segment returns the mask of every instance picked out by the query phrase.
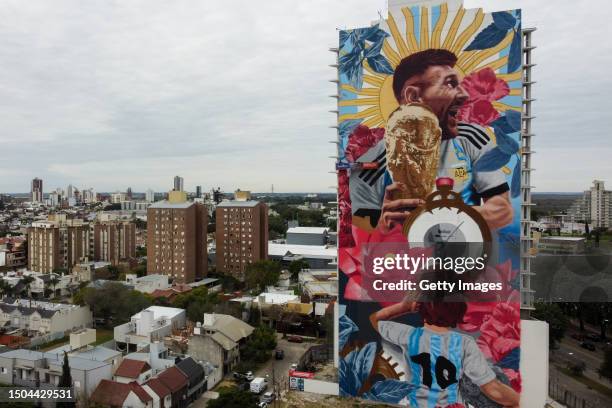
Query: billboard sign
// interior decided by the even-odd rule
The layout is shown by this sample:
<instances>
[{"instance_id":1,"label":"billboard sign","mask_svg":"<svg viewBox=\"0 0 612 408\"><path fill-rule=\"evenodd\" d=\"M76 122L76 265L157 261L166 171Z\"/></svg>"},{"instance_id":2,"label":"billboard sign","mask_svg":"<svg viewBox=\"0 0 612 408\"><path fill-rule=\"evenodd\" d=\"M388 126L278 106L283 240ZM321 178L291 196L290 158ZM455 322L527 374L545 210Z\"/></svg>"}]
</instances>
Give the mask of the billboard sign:
<instances>
[{"instance_id":1,"label":"billboard sign","mask_svg":"<svg viewBox=\"0 0 612 408\"><path fill-rule=\"evenodd\" d=\"M390 4L388 16L367 27L339 31L339 141L338 145L339 221L338 235L340 280L339 377L341 395L413 407L481 407L518 406L520 387L520 294L519 289L521 174L520 142L522 98L521 10L486 13L481 9L464 9L459 2L394 3Z\"/></svg>"}]
</instances>

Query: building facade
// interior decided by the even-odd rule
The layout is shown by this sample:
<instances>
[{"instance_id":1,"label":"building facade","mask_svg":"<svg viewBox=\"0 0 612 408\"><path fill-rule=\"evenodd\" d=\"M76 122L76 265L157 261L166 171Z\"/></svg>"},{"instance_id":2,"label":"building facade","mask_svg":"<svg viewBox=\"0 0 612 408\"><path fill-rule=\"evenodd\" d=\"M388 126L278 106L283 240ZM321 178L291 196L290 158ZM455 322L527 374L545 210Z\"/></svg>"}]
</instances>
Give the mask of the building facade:
<instances>
[{"instance_id":1,"label":"building facade","mask_svg":"<svg viewBox=\"0 0 612 408\"><path fill-rule=\"evenodd\" d=\"M600 180L594 180L593 185L589 190L584 192L582 196L573 203L568 210L568 214L572 222L588 222L592 228L597 228L612 229L612 191L605 189L604 182Z\"/></svg>"},{"instance_id":2,"label":"building facade","mask_svg":"<svg viewBox=\"0 0 612 408\"><path fill-rule=\"evenodd\" d=\"M246 267L250 264L258 261L267 259L268 253L268 208L266 204L256 201L225 201L218 204L216 211L216 267L218 272L230 274L240 280L244 280Z\"/></svg>"},{"instance_id":3,"label":"building facade","mask_svg":"<svg viewBox=\"0 0 612 408\"><path fill-rule=\"evenodd\" d=\"M206 276L208 264L207 258L206 235L208 220L208 214L203 204L185 201L185 193L174 191L169 194L169 200L160 201L150 206L147 212L147 274L163 274L177 282L189 283Z\"/></svg>"},{"instance_id":4,"label":"building facade","mask_svg":"<svg viewBox=\"0 0 612 408\"><path fill-rule=\"evenodd\" d=\"M43 202L43 182L42 180L38 178L33 178L31 188L32 202L39 203Z\"/></svg>"},{"instance_id":5,"label":"building facade","mask_svg":"<svg viewBox=\"0 0 612 408\"><path fill-rule=\"evenodd\" d=\"M110 262L113 266L124 260L135 257L136 241L136 228L134 223L119 221L111 221L107 222L97 222L91 225L93 240L93 248L92 255L94 260Z\"/></svg>"},{"instance_id":6,"label":"building facade","mask_svg":"<svg viewBox=\"0 0 612 408\"><path fill-rule=\"evenodd\" d=\"M50 273L57 269L69 269L83 258L90 256L89 248L90 232L88 225L79 220L64 220L51 220L39 222L34 222L28 230L28 268L34 272Z\"/></svg>"}]
</instances>

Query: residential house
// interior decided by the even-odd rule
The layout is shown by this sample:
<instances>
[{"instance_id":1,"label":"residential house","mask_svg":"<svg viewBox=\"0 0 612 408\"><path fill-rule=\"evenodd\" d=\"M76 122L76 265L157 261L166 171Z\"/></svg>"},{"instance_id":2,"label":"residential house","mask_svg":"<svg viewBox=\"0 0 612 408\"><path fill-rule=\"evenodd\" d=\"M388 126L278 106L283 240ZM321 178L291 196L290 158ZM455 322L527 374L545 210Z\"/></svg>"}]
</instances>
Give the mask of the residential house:
<instances>
[{"instance_id":1,"label":"residential house","mask_svg":"<svg viewBox=\"0 0 612 408\"><path fill-rule=\"evenodd\" d=\"M239 361L240 357L240 346L244 344L248 338L253 333L254 328L241 320L230 315L216 314L204 314L204 324L198 323L194 329L193 336L189 338L187 354L200 361L206 361L210 363L214 366L222 368L222 375L229 373Z\"/></svg>"},{"instance_id":2,"label":"residential house","mask_svg":"<svg viewBox=\"0 0 612 408\"><path fill-rule=\"evenodd\" d=\"M170 408L172 403L172 396L171 392L169 388L165 386L163 382L157 378L152 378L141 386L153 397L153 408Z\"/></svg>"},{"instance_id":3,"label":"residential house","mask_svg":"<svg viewBox=\"0 0 612 408\"><path fill-rule=\"evenodd\" d=\"M154 375L166 369L175 365L176 363L175 359L170 357L168 350L160 340L152 343L138 352L129 353L124 357L128 359L143 361L150 365Z\"/></svg>"},{"instance_id":4,"label":"residential house","mask_svg":"<svg viewBox=\"0 0 612 408\"><path fill-rule=\"evenodd\" d=\"M171 394L171 406L177 408L181 408L187 405L186 400L189 384L187 375L185 374L175 366L167 369L161 373L157 377L164 386L170 390Z\"/></svg>"},{"instance_id":5,"label":"residential house","mask_svg":"<svg viewBox=\"0 0 612 408\"><path fill-rule=\"evenodd\" d=\"M133 360L125 357L117 369L114 376L114 381L122 383L129 383L135 381L140 385L152 377L152 368L147 362L138 360Z\"/></svg>"},{"instance_id":6,"label":"residential house","mask_svg":"<svg viewBox=\"0 0 612 408\"><path fill-rule=\"evenodd\" d=\"M185 310L176 308L157 306L151 306L132 316L130 322L114 327L114 338L119 348L128 352L136 351L156 341L164 340L162 339L171 333L173 329L179 329L184 327L186 323L186 319Z\"/></svg>"},{"instance_id":7,"label":"residential house","mask_svg":"<svg viewBox=\"0 0 612 408\"><path fill-rule=\"evenodd\" d=\"M108 380L102 380L91 396L90 401L93 403L109 407L142 408L154 408L153 397L142 387L137 382L128 383L124 383Z\"/></svg>"},{"instance_id":8,"label":"residential house","mask_svg":"<svg viewBox=\"0 0 612 408\"><path fill-rule=\"evenodd\" d=\"M90 327L92 323L92 313L88 306L83 306L68 304L45 302L26 299L11 299L5 298L0 304L0 326L17 329L26 330L40 334L64 332Z\"/></svg>"},{"instance_id":9,"label":"residential house","mask_svg":"<svg viewBox=\"0 0 612 408\"><path fill-rule=\"evenodd\" d=\"M192 358L188 357L177 363L176 367L186 375L188 380L188 390L186 396L188 403L197 400L203 392L207 390L206 378L205 371L202 365L198 363Z\"/></svg>"}]
</instances>

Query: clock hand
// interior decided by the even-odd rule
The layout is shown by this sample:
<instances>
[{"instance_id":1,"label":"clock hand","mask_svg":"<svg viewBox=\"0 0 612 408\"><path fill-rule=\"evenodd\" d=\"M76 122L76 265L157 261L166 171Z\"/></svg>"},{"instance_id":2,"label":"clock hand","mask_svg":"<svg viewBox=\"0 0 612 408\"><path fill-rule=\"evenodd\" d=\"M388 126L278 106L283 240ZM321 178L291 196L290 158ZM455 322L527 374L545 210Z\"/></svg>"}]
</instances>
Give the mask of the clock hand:
<instances>
[{"instance_id":1,"label":"clock hand","mask_svg":"<svg viewBox=\"0 0 612 408\"><path fill-rule=\"evenodd\" d=\"M457 225L455 229L449 234L447 238L444 242L446 243L452 237L465 221L463 221L458 225Z\"/></svg>"}]
</instances>

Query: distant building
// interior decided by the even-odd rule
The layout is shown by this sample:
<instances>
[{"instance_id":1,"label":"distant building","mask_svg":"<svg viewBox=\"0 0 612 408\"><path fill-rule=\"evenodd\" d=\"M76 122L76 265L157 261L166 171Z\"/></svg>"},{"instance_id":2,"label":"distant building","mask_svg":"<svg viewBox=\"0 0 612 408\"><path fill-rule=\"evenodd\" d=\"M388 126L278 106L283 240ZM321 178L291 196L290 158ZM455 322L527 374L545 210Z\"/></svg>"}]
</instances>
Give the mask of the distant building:
<instances>
[{"instance_id":1,"label":"distant building","mask_svg":"<svg viewBox=\"0 0 612 408\"><path fill-rule=\"evenodd\" d=\"M88 306L82 306L38 301L26 299L16 299L16 300L0 302L0 325L7 329L14 329L26 330L40 334L51 334L85 328L91 326L92 322L92 313Z\"/></svg>"},{"instance_id":2,"label":"distant building","mask_svg":"<svg viewBox=\"0 0 612 408\"><path fill-rule=\"evenodd\" d=\"M594 180L593 185L589 190L584 192L582 197L575 201L568 210L568 214L571 222L588 222L592 228L599 228L612 229L612 191L605 189L603 181L598 180Z\"/></svg>"},{"instance_id":3,"label":"distant building","mask_svg":"<svg viewBox=\"0 0 612 408\"><path fill-rule=\"evenodd\" d=\"M297 260L303 260L308 263L309 267L313 269L332 270L337 269L337 255L338 257L337 247L329 245L294 245L269 242L268 246L269 258L282 263L283 265L287 265L291 262Z\"/></svg>"},{"instance_id":4,"label":"distant building","mask_svg":"<svg viewBox=\"0 0 612 408\"><path fill-rule=\"evenodd\" d=\"M585 252L585 238L583 237L550 236L543 236L539 238L538 246L538 250L545 253L562 254L577 254Z\"/></svg>"},{"instance_id":5,"label":"distant building","mask_svg":"<svg viewBox=\"0 0 612 408\"><path fill-rule=\"evenodd\" d=\"M199 184L197 187L196 185L196 195L195 193L196 198L202 198L202 188Z\"/></svg>"},{"instance_id":6,"label":"distant building","mask_svg":"<svg viewBox=\"0 0 612 408\"><path fill-rule=\"evenodd\" d=\"M27 243L25 237L6 237L4 238L0 238L0 271L5 270L9 270L21 267L27 265Z\"/></svg>"},{"instance_id":7,"label":"distant building","mask_svg":"<svg viewBox=\"0 0 612 408\"><path fill-rule=\"evenodd\" d=\"M42 180L38 178L34 178L32 181L31 190L32 202L38 203L42 203L43 199L43 182Z\"/></svg>"},{"instance_id":8,"label":"distant building","mask_svg":"<svg viewBox=\"0 0 612 408\"><path fill-rule=\"evenodd\" d=\"M239 189L235 191L234 195L234 199L237 201L247 201L251 200L251 192L249 191L242 191Z\"/></svg>"},{"instance_id":9,"label":"distant building","mask_svg":"<svg viewBox=\"0 0 612 408\"><path fill-rule=\"evenodd\" d=\"M207 258L206 235L208 220L208 214L203 204L186 201L186 194L181 191L170 191L168 200L160 201L151 205L147 212L147 268L148 274L163 274L178 282L189 283L207 275Z\"/></svg>"},{"instance_id":10,"label":"distant building","mask_svg":"<svg viewBox=\"0 0 612 408\"><path fill-rule=\"evenodd\" d=\"M292 245L316 245L320 246L328 244L329 229L324 227L303 227L295 226L297 227L292 227L287 230L287 238L286 243Z\"/></svg>"},{"instance_id":11,"label":"distant building","mask_svg":"<svg viewBox=\"0 0 612 408\"><path fill-rule=\"evenodd\" d=\"M250 264L258 261L267 259L268 251L268 212L266 204L256 201L223 201L216 207L216 267L218 272L230 274L242 281L244 280L246 267Z\"/></svg>"},{"instance_id":12,"label":"distant building","mask_svg":"<svg viewBox=\"0 0 612 408\"><path fill-rule=\"evenodd\" d=\"M155 193L152 189L148 189L145 193L145 200L146 202L153 203L155 200Z\"/></svg>"},{"instance_id":13,"label":"distant building","mask_svg":"<svg viewBox=\"0 0 612 408\"><path fill-rule=\"evenodd\" d=\"M183 178L179 176L175 176L174 179L173 190L176 191L184 191L184 180Z\"/></svg>"},{"instance_id":14,"label":"distant building","mask_svg":"<svg viewBox=\"0 0 612 408\"><path fill-rule=\"evenodd\" d=\"M114 192L116 193L112 193L110 199L111 204L119 204L124 201L127 201L127 194L123 192Z\"/></svg>"}]
</instances>

